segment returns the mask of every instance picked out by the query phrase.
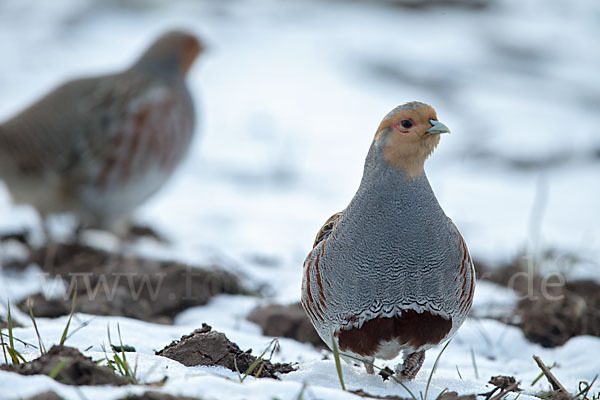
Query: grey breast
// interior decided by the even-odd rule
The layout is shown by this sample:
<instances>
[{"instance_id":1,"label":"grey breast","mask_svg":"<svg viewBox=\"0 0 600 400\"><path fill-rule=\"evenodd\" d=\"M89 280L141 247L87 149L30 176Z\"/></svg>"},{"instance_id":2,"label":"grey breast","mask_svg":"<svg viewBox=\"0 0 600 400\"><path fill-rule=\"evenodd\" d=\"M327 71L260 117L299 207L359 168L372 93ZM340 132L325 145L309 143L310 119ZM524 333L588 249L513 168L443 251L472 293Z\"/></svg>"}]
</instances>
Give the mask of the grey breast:
<instances>
[{"instance_id":1,"label":"grey breast","mask_svg":"<svg viewBox=\"0 0 600 400\"><path fill-rule=\"evenodd\" d=\"M323 275L331 282L334 295L329 308L333 321L342 322L351 315L366 312L392 314L400 308L412 308L418 311L426 310L448 318L457 307L456 289L459 258L459 239L456 231L438 203L425 174L411 181L406 180L402 171L393 168L385 163L370 163L368 158L363 180L357 193L345 211L330 240L326 243L322 257Z\"/></svg>"}]
</instances>

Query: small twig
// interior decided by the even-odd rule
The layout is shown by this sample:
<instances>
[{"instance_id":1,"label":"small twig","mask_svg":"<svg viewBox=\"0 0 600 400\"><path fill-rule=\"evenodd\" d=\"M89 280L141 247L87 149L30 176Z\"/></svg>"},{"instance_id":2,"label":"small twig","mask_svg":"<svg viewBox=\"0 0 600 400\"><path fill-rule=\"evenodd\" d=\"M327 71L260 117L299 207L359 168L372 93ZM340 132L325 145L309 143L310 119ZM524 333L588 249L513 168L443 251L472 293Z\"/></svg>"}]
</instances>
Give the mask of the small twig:
<instances>
[{"instance_id":1,"label":"small twig","mask_svg":"<svg viewBox=\"0 0 600 400\"><path fill-rule=\"evenodd\" d=\"M515 383L501 390L502 391L489 399L491 400L499 400L505 397L508 393L517 389L520 382L515 382Z\"/></svg>"},{"instance_id":2,"label":"small twig","mask_svg":"<svg viewBox=\"0 0 600 400\"><path fill-rule=\"evenodd\" d=\"M548 368L542 361L539 357L534 355L533 358L536 362L537 364L544 374L554 390L559 390L566 394L568 394L568 392L564 387L558 380L551 372Z\"/></svg>"},{"instance_id":3,"label":"small twig","mask_svg":"<svg viewBox=\"0 0 600 400\"><path fill-rule=\"evenodd\" d=\"M542 371L532 382L530 385L530 386L534 386L544 375L544 374ZM556 366L558 364L555 362L550 366L547 368L550 370Z\"/></svg>"}]
</instances>

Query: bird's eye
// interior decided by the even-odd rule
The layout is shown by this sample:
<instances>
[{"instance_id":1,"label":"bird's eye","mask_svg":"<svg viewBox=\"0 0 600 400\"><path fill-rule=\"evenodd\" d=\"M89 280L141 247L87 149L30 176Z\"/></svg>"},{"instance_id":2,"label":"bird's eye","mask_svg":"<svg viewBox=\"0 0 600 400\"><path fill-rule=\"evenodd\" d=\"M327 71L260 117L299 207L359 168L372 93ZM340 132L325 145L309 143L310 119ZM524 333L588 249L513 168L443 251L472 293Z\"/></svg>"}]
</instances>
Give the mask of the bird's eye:
<instances>
[{"instance_id":1,"label":"bird's eye","mask_svg":"<svg viewBox=\"0 0 600 400\"><path fill-rule=\"evenodd\" d=\"M412 127L413 125L413 123L409 120L405 120L401 121L401 123L402 127L407 128L407 129Z\"/></svg>"}]
</instances>

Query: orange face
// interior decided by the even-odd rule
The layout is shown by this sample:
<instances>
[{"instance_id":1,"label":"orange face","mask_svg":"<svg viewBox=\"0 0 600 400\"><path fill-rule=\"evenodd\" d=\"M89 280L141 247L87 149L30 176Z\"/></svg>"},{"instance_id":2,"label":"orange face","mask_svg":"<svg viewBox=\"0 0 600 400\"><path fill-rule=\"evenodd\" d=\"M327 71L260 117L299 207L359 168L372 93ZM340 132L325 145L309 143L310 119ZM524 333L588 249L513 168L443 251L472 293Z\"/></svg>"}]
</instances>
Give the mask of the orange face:
<instances>
[{"instance_id":1,"label":"orange face","mask_svg":"<svg viewBox=\"0 0 600 400\"><path fill-rule=\"evenodd\" d=\"M424 103L412 102L398 107L391 111L383 120L378 128L375 140L383 147L384 159L390 164L405 171L408 177L413 178L422 173L424 162L437 146L440 140L440 133L449 132L448 128L437 121L437 116L434 108Z\"/></svg>"},{"instance_id":2,"label":"orange face","mask_svg":"<svg viewBox=\"0 0 600 400\"><path fill-rule=\"evenodd\" d=\"M195 37L191 35L182 35L179 45L180 63L179 61L180 71L185 76L196 58L204 49L204 47L200 41Z\"/></svg>"},{"instance_id":3,"label":"orange face","mask_svg":"<svg viewBox=\"0 0 600 400\"><path fill-rule=\"evenodd\" d=\"M384 118L377 130L378 135L384 130L391 128L393 131L403 135L414 136L423 136L432 126L431 120L437 120L437 116L435 110L427 104L413 102L415 103L408 103L393 110Z\"/></svg>"}]
</instances>

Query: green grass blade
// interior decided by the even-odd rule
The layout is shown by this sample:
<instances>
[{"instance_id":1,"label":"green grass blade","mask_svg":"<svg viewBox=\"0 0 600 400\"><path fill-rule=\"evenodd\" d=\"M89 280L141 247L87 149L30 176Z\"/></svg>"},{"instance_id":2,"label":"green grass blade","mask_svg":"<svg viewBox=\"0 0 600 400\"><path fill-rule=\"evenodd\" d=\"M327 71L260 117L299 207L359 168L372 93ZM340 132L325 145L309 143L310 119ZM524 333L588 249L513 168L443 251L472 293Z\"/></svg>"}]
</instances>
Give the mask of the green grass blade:
<instances>
[{"instance_id":1,"label":"green grass blade","mask_svg":"<svg viewBox=\"0 0 600 400\"><path fill-rule=\"evenodd\" d=\"M15 349L9 347L7 350L14 364L19 364L22 362L26 362L25 358Z\"/></svg>"},{"instance_id":2,"label":"green grass blade","mask_svg":"<svg viewBox=\"0 0 600 400\"><path fill-rule=\"evenodd\" d=\"M343 378L342 367L341 369L340 353L336 343L335 340L334 336L332 335L333 352L335 361L336 368L338 376L342 389L342 390L346 391L346 390Z\"/></svg>"},{"instance_id":3,"label":"green grass blade","mask_svg":"<svg viewBox=\"0 0 600 400\"><path fill-rule=\"evenodd\" d=\"M435 361L427 382L425 393L425 400L427 400L428 394L429 389L432 378L437 368L438 363L442 355L445 351L452 341L453 340L449 340L438 355Z\"/></svg>"},{"instance_id":4,"label":"green grass blade","mask_svg":"<svg viewBox=\"0 0 600 400\"><path fill-rule=\"evenodd\" d=\"M261 362L259 367L255 375L254 374L255 378L259 378L260 375L264 367L265 363L263 362Z\"/></svg>"},{"instance_id":5,"label":"green grass blade","mask_svg":"<svg viewBox=\"0 0 600 400\"><path fill-rule=\"evenodd\" d=\"M456 370L460 379L463 380L463 378L458 367L458 365L456 365Z\"/></svg>"},{"instance_id":6,"label":"green grass blade","mask_svg":"<svg viewBox=\"0 0 600 400\"><path fill-rule=\"evenodd\" d=\"M67 359L64 359L60 361L50 373L48 376L53 379L57 378L56 377L64 367L67 361Z\"/></svg>"},{"instance_id":7,"label":"green grass blade","mask_svg":"<svg viewBox=\"0 0 600 400\"><path fill-rule=\"evenodd\" d=\"M578 394L573 397L573 399L577 399L582 396L583 396L584 399L587 398L587 395L596 381L598 377L598 375L596 375L592 381L591 383L584 382L580 382L580 389L582 384L586 385L585 386Z\"/></svg>"},{"instance_id":8,"label":"green grass blade","mask_svg":"<svg viewBox=\"0 0 600 400\"><path fill-rule=\"evenodd\" d=\"M13 323L10 305L10 301L8 301L7 306L7 324L9 341L9 345L7 349L11 359L14 364L19 364L22 362L26 362L24 358L15 348L14 344L13 327Z\"/></svg>"},{"instance_id":9,"label":"green grass blade","mask_svg":"<svg viewBox=\"0 0 600 400\"><path fill-rule=\"evenodd\" d=\"M133 378L129 365L127 361L123 343L122 340L120 329L120 325L121 324L117 323L117 327L119 340L121 349L121 353L123 365L128 377Z\"/></svg>"},{"instance_id":10,"label":"green grass blade","mask_svg":"<svg viewBox=\"0 0 600 400\"><path fill-rule=\"evenodd\" d=\"M104 345L101 346L101 347L104 353L106 362L107 362L107 366L114 372L112 373L116 373L116 371L110 360L106 351L106 349Z\"/></svg>"},{"instance_id":11,"label":"green grass blade","mask_svg":"<svg viewBox=\"0 0 600 400\"><path fill-rule=\"evenodd\" d=\"M0 330L0 344L2 347L4 357L5 361L5 364L8 364L8 358L6 352L6 345L4 341L4 335L2 332L2 330Z\"/></svg>"},{"instance_id":12,"label":"green grass blade","mask_svg":"<svg viewBox=\"0 0 600 400\"><path fill-rule=\"evenodd\" d=\"M530 386L534 386L544 375L544 373L542 372L531 382ZM548 370L550 370L556 366L557 365L555 361L551 366L548 367Z\"/></svg>"},{"instance_id":13,"label":"green grass blade","mask_svg":"<svg viewBox=\"0 0 600 400\"><path fill-rule=\"evenodd\" d=\"M29 310L29 315L34 327L38 341L38 342L40 349L40 354L43 355L47 352L44 345L40 334L38 328L33 312L31 302L31 298L27 298L27 303Z\"/></svg>"},{"instance_id":14,"label":"green grass blade","mask_svg":"<svg viewBox=\"0 0 600 400\"><path fill-rule=\"evenodd\" d=\"M438 399L448 391L449 390L446 386L446 388L444 388L436 398L437 399Z\"/></svg>"},{"instance_id":15,"label":"green grass blade","mask_svg":"<svg viewBox=\"0 0 600 400\"><path fill-rule=\"evenodd\" d=\"M69 317L66 325L64 330L59 344L62 346L65 342L67 338L68 332L70 325L75 309L75 303L77 295L77 291L75 289L74 294L72 300L72 305Z\"/></svg>"},{"instance_id":16,"label":"green grass blade","mask_svg":"<svg viewBox=\"0 0 600 400\"><path fill-rule=\"evenodd\" d=\"M272 347L276 348L278 344L278 340L277 339L273 339L256 359L248 368L244 374L240 378L240 382L242 382L246 379L248 375L250 375L263 360L265 355L269 350ZM261 371L262 369L263 364L261 365ZM238 374L239 376L239 371Z\"/></svg>"},{"instance_id":17,"label":"green grass blade","mask_svg":"<svg viewBox=\"0 0 600 400\"><path fill-rule=\"evenodd\" d=\"M241 378L240 382L242 382L246 379L248 375L252 374L252 373L256 367L262 360L262 355L261 355L250 365Z\"/></svg>"},{"instance_id":18,"label":"green grass blade","mask_svg":"<svg viewBox=\"0 0 600 400\"><path fill-rule=\"evenodd\" d=\"M234 358L234 366L239 380L241 384L242 380L243 382L241 374L237 365L237 361L235 357Z\"/></svg>"},{"instance_id":19,"label":"green grass blade","mask_svg":"<svg viewBox=\"0 0 600 400\"><path fill-rule=\"evenodd\" d=\"M307 384L308 383L304 382L301 389L296 398L296 400L302 400L304 395L304 393L307 387Z\"/></svg>"},{"instance_id":20,"label":"green grass blade","mask_svg":"<svg viewBox=\"0 0 600 400\"><path fill-rule=\"evenodd\" d=\"M14 349L13 328L12 318L10 304L10 300L8 301L7 318L7 325L9 337L9 345L11 349Z\"/></svg>"},{"instance_id":21,"label":"green grass blade","mask_svg":"<svg viewBox=\"0 0 600 400\"><path fill-rule=\"evenodd\" d=\"M478 367L477 366L474 351L472 347L471 348L470 350L472 362L474 370L475 378L478 379L479 379Z\"/></svg>"}]
</instances>

